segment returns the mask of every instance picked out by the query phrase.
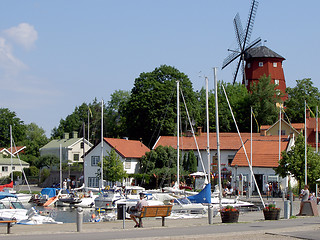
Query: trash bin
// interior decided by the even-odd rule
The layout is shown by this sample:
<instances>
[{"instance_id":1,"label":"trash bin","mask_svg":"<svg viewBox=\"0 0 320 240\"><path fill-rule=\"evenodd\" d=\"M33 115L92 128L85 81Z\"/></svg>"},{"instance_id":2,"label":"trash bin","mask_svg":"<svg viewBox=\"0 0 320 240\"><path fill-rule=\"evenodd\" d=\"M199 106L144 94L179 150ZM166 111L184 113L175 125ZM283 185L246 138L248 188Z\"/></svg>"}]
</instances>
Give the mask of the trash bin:
<instances>
[{"instance_id":1,"label":"trash bin","mask_svg":"<svg viewBox=\"0 0 320 240\"><path fill-rule=\"evenodd\" d=\"M122 203L123 204L117 204L117 219L119 220L123 220L124 213L125 215L126 213L125 214L126 208L126 204Z\"/></svg>"}]
</instances>

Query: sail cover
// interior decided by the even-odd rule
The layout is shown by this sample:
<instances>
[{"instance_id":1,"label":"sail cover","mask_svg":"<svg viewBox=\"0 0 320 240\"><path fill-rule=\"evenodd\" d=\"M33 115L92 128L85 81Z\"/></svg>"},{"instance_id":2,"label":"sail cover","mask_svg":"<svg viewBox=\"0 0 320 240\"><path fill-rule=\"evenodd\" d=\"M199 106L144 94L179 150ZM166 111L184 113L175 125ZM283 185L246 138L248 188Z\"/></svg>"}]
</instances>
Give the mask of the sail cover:
<instances>
[{"instance_id":1,"label":"sail cover","mask_svg":"<svg viewBox=\"0 0 320 240\"><path fill-rule=\"evenodd\" d=\"M210 183L206 185L204 189L199 192L198 194L192 196L186 197L193 203L211 203L211 185Z\"/></svg>"}]
</instances>

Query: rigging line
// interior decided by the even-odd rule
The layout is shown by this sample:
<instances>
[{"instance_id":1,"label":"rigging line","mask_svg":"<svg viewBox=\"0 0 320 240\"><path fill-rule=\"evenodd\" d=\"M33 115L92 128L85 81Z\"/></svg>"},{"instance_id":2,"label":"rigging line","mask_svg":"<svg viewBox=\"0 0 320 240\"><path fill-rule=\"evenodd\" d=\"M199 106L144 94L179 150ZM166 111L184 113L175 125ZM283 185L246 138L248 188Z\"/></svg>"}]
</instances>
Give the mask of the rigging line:
<instances>
[{"instance_id":1,"label":"rigging line","mask_svg":"<svg viewBox=\"0 0 320 240\"><path fill-rule=\"evenodd\" d=\"M200 153L199 147L195 136L194 130L192 126L188 110L186 104L184 96L182 91L181 89L181 93L182 97L185 107L187 115L191 129L192 133L196 146L197 150L200 160L203 170L203 172L206 172L202 158L201 154Z\"/></svg>"},{"instance_id":2,"label":"rigging line","mask_svg":"<svg viewBox=\"0 0 320 240\"><path fill-rule=\"evenodd\" d=\"M265 206L265 204L261 195L259 187L258 187L256 179L253 172L252 165L250 164L246 149L241 136L236 120L231 107L226 91L224 86L222 83L221 87L222 86L226 100L227 100L228 106L230 110L232 117L236 127L238 135L240 139L242 147L243 148L250 171L252 174L255 185L261 201L263 205L264 208Z\"/></svg>"},{"instance_id":3,"label":"rigging line","mask_svg":"<svg viewBox=\"0 0 320 240\"><path fill-rule=\"evenodd\" d=\"M32 192L30 187L25 173L22 166L20 157L18 151L17 154L17 158L18 156L20 166L24 177L28 187L30 193ZM11 138L13 139L13 143L16 151L17 151L16 145L14 139L15 138Z\"/></svg>"}]
</instances>

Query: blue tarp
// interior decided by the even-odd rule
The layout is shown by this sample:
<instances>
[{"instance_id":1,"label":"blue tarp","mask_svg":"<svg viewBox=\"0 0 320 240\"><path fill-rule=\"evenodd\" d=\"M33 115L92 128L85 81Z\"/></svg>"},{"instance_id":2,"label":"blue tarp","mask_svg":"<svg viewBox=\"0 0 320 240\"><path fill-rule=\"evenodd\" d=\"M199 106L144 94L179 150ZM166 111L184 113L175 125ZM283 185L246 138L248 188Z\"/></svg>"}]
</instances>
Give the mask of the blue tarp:
<instances>
[{"instance_id":1,"label":"blue tarp","mask_svg":"<svg viewBox=\"0 0 320 240\"><path fill-rule=\"evenodd\" d=\"M13 194L5 192L0 192L0 200L8 197L12 197L17 198L17 196Z\"/></svg>"},{"instance_id":2,"label":"blue tarp","mask_svg":"<svg viewBox=\"0 0 320 240\"><path fill-rule=\"evenodd\" d=\"M41 195L48 195L49 198L51 198L55 196L56 196L57 190L60 190L57 188L45 188L41 190Z\"/></svg>"},{"instance_id":3,"label":"blue tarp","mask_svg":"<svg viewBox=\"0 0 320 240\"><path fill-rule=\"evenodd\" d=\"M199 192L198 194L192 196L186 197L193 203L211 203L211 185L210 183L206 185L204 189Z\"/></svg>"}]
</instances>

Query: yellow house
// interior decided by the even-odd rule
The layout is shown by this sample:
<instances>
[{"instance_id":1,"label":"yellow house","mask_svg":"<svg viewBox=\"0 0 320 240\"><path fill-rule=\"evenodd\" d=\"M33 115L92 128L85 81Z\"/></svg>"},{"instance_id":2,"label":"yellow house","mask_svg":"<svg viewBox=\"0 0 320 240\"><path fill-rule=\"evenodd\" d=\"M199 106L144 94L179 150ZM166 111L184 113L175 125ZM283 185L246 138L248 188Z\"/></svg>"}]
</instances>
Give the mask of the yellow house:
<instances>
[{"instance_id":1,"label":"yellow house","mask_svg":"<svg viewBox=\"0 0 320 240\"><path fill-rule=\"evenodd\" d=\"M281 135L285 136L287 135L288 136L293 134L298 135L303 128L304 126L304 124L300 123L289 124L289 123L282 119L281 120ZM260 131L261 135L266 136L272 136L279 135L279 120L272 125L262 125Z\"/></svg>"}]
</instances>

